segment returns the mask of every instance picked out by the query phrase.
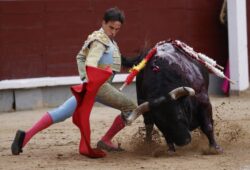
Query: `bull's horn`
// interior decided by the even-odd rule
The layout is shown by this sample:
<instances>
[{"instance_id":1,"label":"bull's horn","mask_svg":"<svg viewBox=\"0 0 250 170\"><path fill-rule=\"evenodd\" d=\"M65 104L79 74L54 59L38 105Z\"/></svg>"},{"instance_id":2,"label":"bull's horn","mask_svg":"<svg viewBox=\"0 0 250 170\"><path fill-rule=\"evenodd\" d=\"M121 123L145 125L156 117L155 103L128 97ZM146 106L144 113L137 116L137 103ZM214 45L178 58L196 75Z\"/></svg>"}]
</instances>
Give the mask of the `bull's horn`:
<instances>
[{"instance_id":1,"label":"bull's horn","mask_svg":"<svg viewBox=\"0 0 250 170\"><path fill-rule=\"evenodd\" d=\"M131 125L132 122L138 117L146 112L150 111L149 104L149 102L145 102L141 104L134 110L132 112L126 119L126 123L127 125Z\"/></svg>"},{"instance_id":2,"label":"bull's horn","mask_svg":"<svg viewBox=\"0 0 250 170\"><path fill-rule=\"evenodd\" d=\"M194 96L195 94L195 92L193 88L187 87L180 87L178 88L177 88L173 90L168 93L173 100L176 100L181 97L186 96Z\"/></svg>"},{"instance_id":3,"label":"bull's horn","mask_svg":"<svg viewBox=\"0 0 250 170\"><path fill-rule=\"evenodd\" d=\"M127 125L131 125L134 120L138 117L146 112L150 111L152 108L156 108L157 107L164 102L168 100L167 97L163 96L154 100L149 103L150 102L145 102L141 104L134 110L132 112L126 119L126 123ZM168 93L170 97L174 100L176 100L181 97L186 96L191 96L195 95L195 91L192 88L188 87L180 87L178 88L177 88Z\"/></svg>"}]
</instances>

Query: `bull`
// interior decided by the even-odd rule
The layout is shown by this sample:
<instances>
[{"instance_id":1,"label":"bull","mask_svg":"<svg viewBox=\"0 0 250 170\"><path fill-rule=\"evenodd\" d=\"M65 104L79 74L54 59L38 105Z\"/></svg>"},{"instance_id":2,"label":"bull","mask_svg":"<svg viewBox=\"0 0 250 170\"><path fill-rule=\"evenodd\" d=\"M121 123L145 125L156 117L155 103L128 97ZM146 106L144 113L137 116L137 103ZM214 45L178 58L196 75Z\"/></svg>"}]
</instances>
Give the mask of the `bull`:
<instances>
[{"instance_id":1,"label":"bull","mask_svg":"<svg viewBox=\"0 0 250 170\"><path fill-rule=\"evenodd\" d=\"M187 55L177 48L170 42L166 42L159 47L156 53L139 73L136 78L136 88L138 105L145 106L143 116L146 129L146 141L151 141L153 128L154 124L162 133L168 146L168 152L172 153L176 151L175 146L183 146L191 142L191 131L198 128L206 135L209 143L209 147L219 153L223 152L222 148L218 145L215 139L212 111L212 106L208 95L209 77L207 69L201 64ZM173 100L169 99L169 95L173 90L179 87L190 87L195 90L195 95L191 96L180 97L178 100ZM144 58L143 54L140 58Z\"/></svg>"}]
</instances>

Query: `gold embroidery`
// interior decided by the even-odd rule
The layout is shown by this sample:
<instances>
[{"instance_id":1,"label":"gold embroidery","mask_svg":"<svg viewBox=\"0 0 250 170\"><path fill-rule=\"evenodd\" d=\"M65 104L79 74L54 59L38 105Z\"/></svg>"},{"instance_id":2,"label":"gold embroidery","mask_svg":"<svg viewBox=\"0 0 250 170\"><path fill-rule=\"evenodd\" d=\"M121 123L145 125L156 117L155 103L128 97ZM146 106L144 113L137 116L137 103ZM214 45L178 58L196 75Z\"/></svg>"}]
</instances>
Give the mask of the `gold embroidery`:
<instances>
[{"instance_id":1,"label":"gold embroidery","mask_svg":"<svg viewBox=\"0 0 250 170\"><path fill-rule=\"evenodd\" d=\"M95 31L91 34L90 34L79 52L77 56L78 70L81 77L82 79L85 75L85 69L81 68L85 66L85 62L82 61L86 61L86 58L89 53L89 47L92 42L97 41L101 43L106 47L106 51L108 50L111 44L111 42L108 36L104 33L103 29L99 29L101 30ZM113 59L113 63L111 66L112 70L117 71L115 72L120 72L121 66L121 55L118 47L116 42L113 41L114 47L113 56L112 54Z\"/></svg>"}]
</instances>

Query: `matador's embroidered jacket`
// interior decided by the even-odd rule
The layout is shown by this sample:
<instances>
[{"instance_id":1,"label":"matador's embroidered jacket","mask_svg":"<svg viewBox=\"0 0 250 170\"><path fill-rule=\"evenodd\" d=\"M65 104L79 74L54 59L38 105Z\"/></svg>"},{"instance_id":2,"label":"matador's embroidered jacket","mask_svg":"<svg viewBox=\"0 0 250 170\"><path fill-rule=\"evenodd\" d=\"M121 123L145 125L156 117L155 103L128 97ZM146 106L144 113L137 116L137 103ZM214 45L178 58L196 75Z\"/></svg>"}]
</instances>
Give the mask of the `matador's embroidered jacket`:
<instances>
[{"instance_id":1,"label":"matador's embroidered jacket","mask_svg":"<svg viewBox=\"0 0 250 170\"><path fill-rule=\"evenodd\" d=\"M77 57L77 61L78 69L81 79L83 80L86 76L85 66L87 65L95 67L104 68L107 66L110 66L112 70L116 72L120 72L121 66L121 55L118 47L115 41L111 40L110 39L104 32L102 28L97 31L95 31L91 34L89 35L82 48L78 54Z\"/></svg>"}]
</instances>

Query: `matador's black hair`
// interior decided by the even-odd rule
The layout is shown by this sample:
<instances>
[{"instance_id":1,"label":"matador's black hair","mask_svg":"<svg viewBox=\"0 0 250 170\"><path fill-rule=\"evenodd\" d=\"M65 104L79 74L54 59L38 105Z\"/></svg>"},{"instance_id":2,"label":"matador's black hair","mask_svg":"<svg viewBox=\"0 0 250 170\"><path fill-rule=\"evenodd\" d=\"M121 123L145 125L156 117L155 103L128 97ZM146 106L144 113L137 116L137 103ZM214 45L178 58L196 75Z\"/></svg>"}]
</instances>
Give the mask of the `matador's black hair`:
<instances>
[{"instance_id":1,"label":"matador's black hair","mask_svg":"<svg viewBox=\"0 0 250 170\"><path fill-rule=\"evenodd\" d=\"M122 23L123 25L125 18L124 12L119 9L120 8L114 7L112 8L110 8L107 10L106 11L104 14L103 19L106 23L109 21L118 21Z\"/></svg>"}]
</instances>

